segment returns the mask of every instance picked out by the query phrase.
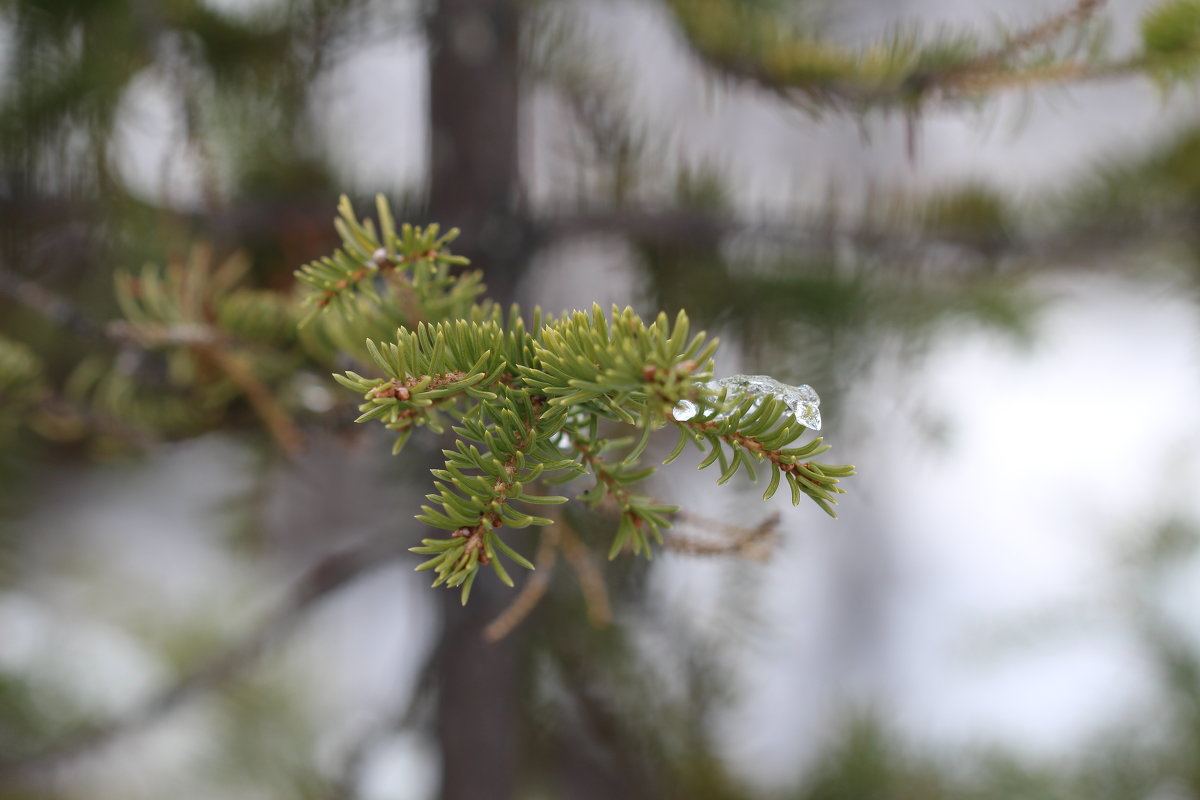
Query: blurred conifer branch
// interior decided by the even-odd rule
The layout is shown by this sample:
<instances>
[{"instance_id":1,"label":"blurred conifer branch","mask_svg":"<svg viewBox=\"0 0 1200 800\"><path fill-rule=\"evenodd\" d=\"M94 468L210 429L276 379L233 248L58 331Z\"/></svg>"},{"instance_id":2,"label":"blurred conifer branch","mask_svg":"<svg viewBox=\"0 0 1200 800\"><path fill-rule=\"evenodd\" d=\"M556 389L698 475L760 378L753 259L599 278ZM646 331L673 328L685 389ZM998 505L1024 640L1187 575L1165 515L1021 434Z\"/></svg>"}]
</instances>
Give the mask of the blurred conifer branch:
<instances>
[{"instance_id":1,"label":"blurred conifer branch","mask_svg":"<svg viewBox=\"0 0 1200 800\"><path fill-rule=\"evenodd\" d=\"M1195 73L1200 66L1200 4L1195 0L1168 0L1152 8L1143 18L1140 50L1119 58L1110 54L1102 18L1103 0L1077 0L1063 10L1027 27L999 30L997 43L991 45L974 32L942 30L930 33L896 29L873 43L855 46L839 44L796 19L794 6L771 0L666 0L694 51L722 73L762 85L815 112L828 108L863 110L874 107L896 107L913 112L932 102L955 102L976 99L994 91L1142 74L1166 85Z\"/></svg>"}]
</instances>

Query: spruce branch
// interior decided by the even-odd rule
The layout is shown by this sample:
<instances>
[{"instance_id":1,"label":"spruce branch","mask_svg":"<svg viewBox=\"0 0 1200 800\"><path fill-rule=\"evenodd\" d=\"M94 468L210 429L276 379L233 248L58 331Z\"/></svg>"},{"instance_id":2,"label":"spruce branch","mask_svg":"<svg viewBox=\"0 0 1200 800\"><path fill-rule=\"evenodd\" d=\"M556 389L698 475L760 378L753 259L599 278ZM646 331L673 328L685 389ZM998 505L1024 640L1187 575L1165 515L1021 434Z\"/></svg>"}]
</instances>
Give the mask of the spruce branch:
<instances>
[{"instance_id":1,"label":"spruce branch","mask_svg":"<svg viewBox=\"0 0 1200 800\"><path fill-rule=\"evenodd\" d=\"M627 546L635 555L644 553L649 558L652 554L649 538L661 545L663 541L662 531L670 526L670 517L679 510L678 506L659 503L652 497L634 493L631 486L644 480L656 471L653 467L643 468L626 460L613 464L605 461L601 455L607 449L618 447L626 442L589 438L571 433L571 444L596 479L594 487L578 497L596 507L609 498L618 507L621 519L607 557L612 560Z\"/></svg>"},{"instance_id":2,"label":"spruce branch","mask_svg":"<svg viewBox=\"0 0 1200 800\"><path fill-rule=\"evenodd\" d=\"M417 568L434 572L433 585L459 589L465 604L481 567L490 566L502 583L514 585L504 560L532 570L535 566L508 543L506 529L547 528L554 520L531 512L530 506L565 504L568 497L543 493L538 484L564 483L586 474L594 483L574 499L594 505L611 500L621 512L608 557L627 550L650 557L679 509L636 490L656 469L641 462L654 432L674 423L680 432L679 444L667 461L676 459L689 439L707 454L700 467L720 463L722 484L744 469L753 480L757 462L772 472L767 498L786 480L796 504L806 495L831 515L839 480L854 473L852 467L821 464L812 459L828 449L819 438L803 445L798 439L821 423L816 413L797 409L793 393L808 387L784 387L771 379L765 394L714 388L712 373L717 341L692 331L686 312L645 321L630 308L593 308L554 316L534 309L528 324L514 305L505 316L495 304L478 301L478 273L450 274L449 265L462 260L448 254L436 229L396 228L383 198L379 199L380 224L358 221L344 200L337 226L345 245L334 254L297 272L309 289L307 321L324 320L328 311L350 324L363 309L362 296L386 310L390 277L404 272L424 315L387 338L366 338L364 353L372 376L349 370L333 378L361 398L359 422L375 421L396 434L393 451L399 453L417 428L454 437L443 467L432 470L433 490L417 518L446 534L424 539L413 551L429 558ZM607 602L590 563L573 543L566 545L595 619L607 619ZM545 588L546 577L528 581L507 621L527 614ZM560 542L562 534L542 531L538 558L543 561L547 541ZM509 623L497 621L495 631L505 632ZM630 435L608 433L625 425ZM770 386L788 390L776 397Z\"/></svg>"},{"instance_id":3,"label":"spruce branch","mask_svg":"<svg viewBox=\"0 0 1200 800\"><path fill-rule=\"evenodd\" d=\"M301 324L311 321L322 309L335 308L350 316L359 312L358 305L363 297L378 305L393 304L406 311L410 325L422 320L460 317L482 292L478 272L452 276L449 267L466 265L466 259L452 254L447 247L460 233L456 228L442 234L438 225L421 228L406 224L397 229L388 205L381 195L377 201L379 228L370 220L359 221L348 198L343 195L335 225L344 245L332 255L306 265L295 273L299 280L317 291L306 300L311 307Z\"/></svg>"},{"instance_id":4,"label":"spruce branch","mask_svg":"<svg viewBox=\"0 0 1200 800\"><path fill-rule=\"evenodd\" d=\"M448 539L427 539L413 552L433 556L417 570L431 569L437 574L433 586L462 587L462 600L465 605L480 566L490 564L501 581L510 586L514 584L498 556L501 552L519 565L531 570L534 566L506 544L497 531L502 527L517 528L551 525L553 520L519 511L511 503L554 504L567 502L566 497L531 494L525 487L546 471L574 467L574 462L565 461L549 451L543 401L503 388L498 394L509 402L481 402L475 415L463 418L461 426L454 429L461 437L453 450L443 451L447 457L445 469L433 471L437 493L426 496L441 509L425 505L418 519L435 527L453 530ZM486 449L482 452L462 439L480 442Z\"/></svg>"},{"instance_id":5,"label":"spruce branch","mask_svg":"<svg viewBox=\"0 0 1200 800\"><path fill-rule=\"evenodd\" d=\"M756 479L755 463L764 461L770 472L769 484L763 495L764 501L774 495L783 479L789 485L793 505L799 505L802 494L809 497L831 516L837 516L831 507L837 502L833 495L843 493L838 481L855 473L852 467L818 463L810 459L831 449L819 437L799 447L790 447L808 430L788 414L784 400L756 395L730 400L724 390L693 419L681 420L673 414L668 417L680 429L678 444L664 463L669 463L680 456L689 440L708 453L698 468L704 469L716 463L722 470L718 485L726 483L743 469L752 480Z\"/></svg>"}]
</instances>

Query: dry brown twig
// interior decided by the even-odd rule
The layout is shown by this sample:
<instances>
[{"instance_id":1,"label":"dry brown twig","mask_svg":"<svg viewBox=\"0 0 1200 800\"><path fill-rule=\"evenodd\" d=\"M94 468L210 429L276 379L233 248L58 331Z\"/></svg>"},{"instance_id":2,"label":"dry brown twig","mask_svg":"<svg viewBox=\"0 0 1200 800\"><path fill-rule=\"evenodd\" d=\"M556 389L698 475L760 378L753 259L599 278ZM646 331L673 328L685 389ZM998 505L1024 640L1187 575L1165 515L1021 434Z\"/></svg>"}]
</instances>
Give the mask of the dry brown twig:
<instances>
[{"instance_id":1,"label":"dry brown twig","mask_svg":"<svg viewBox=\"0 0 1200 800\"><path fill-rule=\"evenodd\" d=\"M288 413L278 402L270 390L237 354L213 345L193 345L193 349L199 357L213 364L230 378L242 391L250 404L280 448L286 455L293 458L299 455L304 447L304 437Z\"/></svg>"},{"instance_id":2,"label":"dry brown twig","mask_svg":"<svg viewBox=\"0 0 1200 800\"><path fill-rule=\"evenodd\" d=\"M548 589L557 555L561 526L555 525L543 529L535 559L536 571L531 574L509 606L487 625L482 634L488 642L496 642L508 635L533 611Z\"/></svg>"},{"instance_id":3,"label":"dry brown twig","mask_svg":"<svg viewBox=\"0 0 1200 800\"><path fill-rule=\"evenodd\" d=\"M761 562L768 558L777 538L780 516L778 512L771 514L753 528L749 528L708 518L688 512L678 512L677 521L696 530L714 531L725 538L724 542L693 538L674 530L666 532L665 545L673 551L685 554L702 556L721 555L730 555Z\"/></svg>"},{"instance_id":4,"label":"dry brown twig","mask_svg":"<svg viewBox=\"0 0 1200 800\"><path fill-rule=\"evenodd\" d=\"M1001 46L990 52L986 53L964 65L965 70L977 71L999 68L1011 59L1026 51L1038 46L1052 42L1069 27L1075 25L1083 25L1096 15L1105 4L1105 0L1077 0L1071 7L1043 21L1012 36Z\"/></svg>"},{"instance_id":5,"label":"dry brown twig","mask_svg":"<svg viewBox=\"0 0 1200 800\"><path fill-rule=\"evenodd\" d=\"M612 620L612 612L607 590L601 573L588 549L574 532L568 528L564 528L560 544L561 551L576 573L583 596L589 622L595 627L602 628L610 624Z\"/></svg>"},{"instance_id":6,"label":"dry brown twig","mask_svg":"<svg viewBox=\"0 0 1200 800\"><path fill-rule=\"evenodd\" d=\"M560 521L556 525L544 528L535 559L537 571L532 574L508 607L484 629L484 638L493 643L507 636L532 613L548 589L559 551L575 571L583 595L589 621L594 627L605 627L612 622L611 602L602 576L588 548L571 529ZM768 558L777 535L780 516L777 511L752 528L711 519L688 512L678 512L676 520L686 526L725 537L725 541L714 541L697 538L671 530L665 536L664 545L673 552L701 556L733 556L761 562Z\"/></svg>"}]
</instances>

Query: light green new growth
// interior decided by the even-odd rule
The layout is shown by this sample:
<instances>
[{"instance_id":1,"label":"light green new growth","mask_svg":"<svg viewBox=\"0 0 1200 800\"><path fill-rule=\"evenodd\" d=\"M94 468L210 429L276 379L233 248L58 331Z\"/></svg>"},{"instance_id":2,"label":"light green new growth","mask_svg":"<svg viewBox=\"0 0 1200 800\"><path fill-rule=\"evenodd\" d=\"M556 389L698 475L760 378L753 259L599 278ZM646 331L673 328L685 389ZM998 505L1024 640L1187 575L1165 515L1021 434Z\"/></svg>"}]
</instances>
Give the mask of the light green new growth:
<instances>
[{"instance_id":1,"label":"light green new growth","mask_svg":"<svg viewBox=\"0 0 1200 800\"><path fill-rule=\"evenodd\" d=\"M386 202L379 198L379 226L357 220L344 200L338 227L345 245L336 254L304 267L296 275L311 288L309 321L326 309L337 310L349 327L362 309L402 301L408 323L387 340L367 339L366 352L378 375L372 378L350 370L334 376L338 383L363 397L358 422L375 420L397 434L393 451L398 453L417 427L454 436L419 519L449 535L424 539L413 551L431 557L417 568L435 573L434 586L461 587L464 604L481 567L488 564L504 584L514 584L500 556L530 570L533 566L504 540L501 529L552 525L553 519L535 513L535 507L563 504L570 500L537 487L589 475L595 484L575 498L594 505L610 500L620 511L620 521L610 549L610 559L626 548L649 556L678 509L635 490L656 469L640 462L653 431L670 425L677 429L679 442L666 461L677 459L690 441L704 454L700 466L720 465L722 484L743 468L754 479L757 467L769 473L768 498L785 482L796 505L806 495L832 516L839 479L853 474L853 467L823 464L811 460L828 449L819 438L798 445L806 430L781 400L768 397L731 399L698 385L711 378L716 341L692 332L683 311L673 322L663 313L648 325L630 309L578 311L554 318L535 309L527 325L515 306L506 313L489 301L476 302L483 289L477 273L452 274L449 267L466 262L446 249L457 231L439 237L437 228L394 227ZM684 399L698 403L701 412L687 421L676 420L671 410ZM611 429L628 425L632 436L611 438Z\"/></svg>"}]
</instances>

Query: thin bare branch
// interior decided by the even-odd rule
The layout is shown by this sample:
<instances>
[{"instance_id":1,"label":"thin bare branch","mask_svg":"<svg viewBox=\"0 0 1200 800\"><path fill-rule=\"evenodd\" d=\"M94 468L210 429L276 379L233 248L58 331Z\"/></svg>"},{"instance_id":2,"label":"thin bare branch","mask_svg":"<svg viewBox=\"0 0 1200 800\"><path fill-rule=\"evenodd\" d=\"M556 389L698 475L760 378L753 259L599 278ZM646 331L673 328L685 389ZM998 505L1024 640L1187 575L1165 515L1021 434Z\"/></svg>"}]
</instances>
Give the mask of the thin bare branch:
<instances>
[{"instance_id":1,"label":"thin bare branch","mask_svg":"<svg viewBox=\"0 0 1200 800\"><path fill-rule=\"evenodd\" d=\"M386 536L374 538L355 546L338 550L319 559L300 574L277 606L255 627L149 698L132 712L106 723L68 735L31 753L0 760L0 783L11 783L36 777L148 727L185 704L218 689L252 666L266 653L286 640L315 605L367 572L390 563L404 554L404 539L391 532Z\"/></svg>"},{"instance_id":2,"label":"thin bare branch","mask_svg":"<svg viewBox=\"0 0 1200 800\"><path fill-rule=\"evenodd\" d=\"M536 571L531 574L509 606L484 628L483 636L488 642L496 642L510 634L536 607L548 589L556 559L561 532L559 525L544 527L535 558Z\"/></svg>"},{"instance_id":3,"label":"thin bare branch","mask_svg":"<svg viewBox=\"0 0 1200 800\"><path fill-rule=\"evenodd\" d=\"M770 515L753 528L749 528L700 516L689 512L681 512L676 516L679 523L694 530L701 530L708 534L716 533L725 539L714 541L695 538L676 529L665 533L665 547L680 553L703 556L717 555L724 556L731 555L757 561L766 561L777 537L780 518L778 512Z\"/></svg>"},{"instance_id":4,"label":"thin bare branch","mask_svg":"<svg viewBox=\"0 0 1200 800\"><path fill-rule=\"evenodd\" d=\"M607 627L612 621L612 612L611 605L603 577L590 552L572 529L563 526L560 548L568 562L575 571L583 597L589 622L596 628Z\"/></svg>"},{"instance_id":5,"label":"thin bare branch","mask_svg":"<svg viewBox=\"0 0 1200 800\"><path fill-rule=\"evenodd\" d=\"M1105 4L1105 0L1077 0L1072 6L1035 25L1018 32L1008 38L1004 44L959 67L960 70L994 70L1012 59L1033 48L1052 42L1070 27L1084 24L1096 15Z\"/></svg>"},{"instance_id":6,"label":"thin bare branch","mask_svg":"<svg viewBox=\"0 0 1200 800\"><path fill-rule=\"evenodd\" d=\"M8 297L25 307L35 312L61 328L81 336L106 336L105 327L94 320L70 301L38 284L0 267L0 294Z\"/></svg>"},{"instance_id":7,"label":"thin bare branch","mask_svg":"<svg viewBox=\"0 0 1200 800\"><path fill-rule=\"evenodd\" d=\"M304 448L304 437L285 409L275 398L270 390L237 354L212 345L193 345L193 349L199 356L215 365L229 377L241 390L282 451L290 457L297 457Z\"/></svg>"}]
</instances>

